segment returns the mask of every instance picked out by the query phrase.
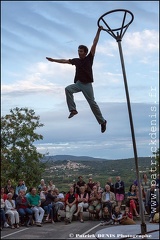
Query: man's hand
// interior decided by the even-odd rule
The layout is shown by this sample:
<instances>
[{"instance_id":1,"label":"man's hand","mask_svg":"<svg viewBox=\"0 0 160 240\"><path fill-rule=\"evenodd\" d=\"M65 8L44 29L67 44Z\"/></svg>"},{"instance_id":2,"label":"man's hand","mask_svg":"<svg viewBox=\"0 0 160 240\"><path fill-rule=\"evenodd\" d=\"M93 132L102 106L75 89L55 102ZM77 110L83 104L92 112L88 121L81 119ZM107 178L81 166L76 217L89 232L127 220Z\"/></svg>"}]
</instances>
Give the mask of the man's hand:
<instances>
[{"instance_id":1,"label":"man's hand","mask_svg":"<svg viewBox=\"0 0 160 240\"><path fill-rule=\"evenodd\" d=\"M100 31L103 30L103 26L99 26L99 29Z\"/></svg>"},{"instance_id":2,"label":"man's hand","mask_svg":"<svg viewBox=\"0 0 160 240\"><path fill-rule=\"evenodd\" d=\"M47 60L52 62L53 61L52 58L46 57Z\"/></svg>"}]
</instances>

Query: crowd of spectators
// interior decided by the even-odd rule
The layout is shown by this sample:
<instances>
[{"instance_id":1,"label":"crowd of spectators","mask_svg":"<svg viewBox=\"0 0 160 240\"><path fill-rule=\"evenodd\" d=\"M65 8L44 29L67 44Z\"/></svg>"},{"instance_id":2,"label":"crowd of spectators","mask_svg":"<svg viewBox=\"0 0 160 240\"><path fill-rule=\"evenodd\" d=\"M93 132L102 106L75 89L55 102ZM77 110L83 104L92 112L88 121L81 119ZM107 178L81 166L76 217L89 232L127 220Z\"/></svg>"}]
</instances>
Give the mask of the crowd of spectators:
<instances>
[{"instance_id":1,"label":"crowd of spectators","mask_svg":"<svg viewBox=\"0 0 160 240\"><path fill-rule=\"evenodd\" d=\"M60 192L56 185L51 180L47 185L42 178L38 186L28 189L23 179L20 179L16 187L13 186L11 180L8 180L6 186L1 187L1 206L0 210L1 218L1 230L3 227L18 228L24 225L28 227L32 226L34 224L39 227L41 227L44 220L53 224L62 220L61 219L60 210L63 210L65 214L64 222L67 224L71 223L74 217L82 223L84 223L84 211L88 211L91 219L101 220L101 225L116 224L135 224L136 219L140 217L139 198L139 190L136 179L127 191L125 191L125 183L120 176L117 176L114 183L111 177L107 179L105 186L102 188L100 182L94 182L90 176L87 183L83 180L83 176L79 176L77 182L70 184L69 188L67 192ZM159 175L157 176L156 183L152 185L146 174L144 174L141 181L142 202L144 214L149 214L149 222L159 222ZM126 208L122 210L122 206Z\"/></svg>"}]
</instances>

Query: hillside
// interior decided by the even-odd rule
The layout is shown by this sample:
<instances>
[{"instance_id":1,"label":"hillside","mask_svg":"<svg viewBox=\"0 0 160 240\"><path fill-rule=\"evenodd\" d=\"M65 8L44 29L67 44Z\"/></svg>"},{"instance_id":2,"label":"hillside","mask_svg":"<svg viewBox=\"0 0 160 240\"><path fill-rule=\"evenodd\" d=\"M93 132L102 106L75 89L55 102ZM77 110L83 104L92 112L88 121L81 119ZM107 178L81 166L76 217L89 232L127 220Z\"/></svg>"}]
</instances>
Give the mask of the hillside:
<instances>
[{"instance_id":1,"label":"hillside","mask_svg":"<svg viewBox=\"0 0 160 240\"><path fill-rule=\"evenodd\" d=\"M78 176L81 175L83 176L85 181L87 182L90 175L96 181L100 181L101 185L104 186L108 178L108 177L112 177L114 182L117 175L120 175L124 182L127 188L129 188L130 184L136 179L136 175L135 162L133 158L127 159L114 160L110 160L95 158L87 157L83 156L79 157L67 155L57 155L48 157L47 162L46 170L43 177L47 180L53 180L56 186L61 188L62 190L66 190L70 184L74 181L78 181ZM150 169L151 159L148 157L141 157L138 159L140 176L145 172L148 174Z\"/></svg>"}]
</instances>

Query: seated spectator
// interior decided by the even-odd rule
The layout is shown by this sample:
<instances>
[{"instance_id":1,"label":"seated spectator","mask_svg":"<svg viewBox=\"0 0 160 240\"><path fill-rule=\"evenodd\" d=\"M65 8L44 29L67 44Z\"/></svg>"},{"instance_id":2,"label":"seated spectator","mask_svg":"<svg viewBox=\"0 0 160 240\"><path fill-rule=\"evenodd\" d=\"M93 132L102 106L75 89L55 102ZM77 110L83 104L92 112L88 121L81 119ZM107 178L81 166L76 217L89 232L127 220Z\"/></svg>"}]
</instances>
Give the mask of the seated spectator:
<instances>
[{"instance_id":1,"label":"seated spectator","mask_svg":"<svg viewBox=\"0 0 160 240\"><path fill-rule=\"evenodd\" d=\"M122 219L120 221L121 224L124 225L129 225L136 224L134 220L133 221L133 216L131 212L130 211L129 207L126 206L125 209L124 214L123 212Z\"/></svg>"},{"instance_id":2,"label":"seated spectator","mask_svg":"<svg viewBox=\"0 0 160 240\"><path fill-rule=\"evenodd\" d=\"M84 223L82 222L84 222L83 217L83 210L84 208L88 208L88 204L89 196L87 192L86 193L85 188L86 187L82 186L80 188L80 194L78 196L78 207L76 213L73 215L77 216L80 215L80 222Z\"/></svg>"},{"instance_id":3,"label":"seated spectator","mask_svg":"<svg viewBox=\"0 0 160 240\"><path fill-rule=\"evenodd\" d=\"M122 201L124 200L125 190L124 182L122 181L121 180L120 176L118 176L116 177L115 190L115 194L116 200L117 202L119 207L121 207Z\"/></svg>"},{"instance_id":4,"label":"seated spectator","mask_svg":"<svg viewBox=\"0 0 160 240\"><path fill-rule=\"evenodd\" d=\"M41 179L40 184L38 187L38 193L40 193L40 191L44 188L42 187L46 186L44 179Z\"/></svg>"},{"instance_id":5,"label":"seated spectator","mask_svg":"<svg viewBox=\"0 0 160 240\"><path fill-rule=\"evenodd\" d=\"M141 185L143 186L145 194L146 193L148 188L149 190L151 186L151 183L149 179L148 178L146 173L144 173L141 181Z\"/></svg>"},{"instance_id":6,"label":"seated spectator","mask_svg":"<svg viewBox=\"0 0 160 240\"><path fill-rule=\"evenodd\" d=\"M136 186L133 184L132 184L129 189L129 191L127 195L127 201L126 205L130 208L130 211L132 214L135 213L136 217L139 217L139 215L137 211L138 201L138 199L136 191Z\"/></svg>"},{"instance_id":7,"label":"seated spectator","mask_svg":"<svg viewBox=\"0 0 160 240\"><path fill-rule=\"evenodd\" d=\"M0 218L1 230L3 227L7 227L5 228L9 227L9 226L6 219L5 212L5 202L3 198L1 198L0 214Z\"/></svg>"},{"instance_id":8,"label":"seated spectator","mask_svg":"<svg viewBox=\"0 0 160 240\"><path fill-rule=\"evenodd\" d=\"M31 194L28 197L29 206L30 206L33 212L35 217L36 225L41 227L43 225L41 225L44 215L44 210L41 206L41 202L40 197L37 193L37 192L36 188L32 188Z\"/></svg>"},{"instance_id":9,"label":"seated spectator","mask_svg":"<svg viewBox=\"0 0 160 240\"><path fill-rule=\"evenodd\" d=\"M93 190L93 186L97 185L96 184L95 181L94 183L92 177L90 177L87 184L87 190L89 197L92 190Z\"/></svg>"},{"instance_id":10,"label":"seated spectator","mask_svg":"<svg viewBox=\"0 0 160 240\"><path fill-rule=\"evenodd\" d=\"M1 199L3 199L5 201L7 199L7 195L4 190L4 187L1 187Z\"/></svg>"},{"instance_id":11,"label":"seated spectator","mask_svg":"<svg viewBox=\"0 0 160 240\"><path fill-rule=\"evenodd\" d=\"M102 205L103 207L107 206L110 212L112 212L112 210L116 204L115 198L115 194L114 193L110 191L110 186L107 184L106 183L105 190L102 194Z\"/></svg>"},{"instance_id":12,"label":"seated spectator","mask_svg":"<svg viewBox=\"0 0 160 240\"><path fill-rule=\"evenodd\" d=\"M55 188L54 191L56 195L56 197L54 201L53 207L54 217L54 221L60 221L61 217L59 213L59 210L61 210L65 209L65 198L63 193L60 193L58 188Z\"/></svg>"},{"instance_id":13,"label":"seated spectator","mask_svg":"<svg viewBox=\"0 0 160 240\"><path fill-rule=\"evenodd\" d=\"M105 184L110 186L110 191L114 193L115 193L114 184L111 177L109 177L107 183Z\"/></svg>"},{"instance_id":14,"label":"seated spectator","mask_svg":"<svg viewBox=\"0 0 160 240\"><path fill-rule=\"evenodd\" d=\"M15 187L11 184L11 180L9 180L8 179L7 184L4 189L6 194L8 194L10 191L11 186L13 188Z\"/></svg>"},{"instance_id":15,"label":"seated spectator","mask_svg":"<svg viewBox=\"0 0 160 240\"><path fill-rule=\"evenodd\" d=\"M96 184L93 188L93 189L90 195L89 202L89 206L88 210L91 214L95 214L95 218L99 219L99 215L101 208L101 194L102 193L98 192Z\"/></svg>"},{"instance_id":16,"label":"seated spectator","mask_svg":"<svg viewBox=\"0 0 160 240\"><path fill-rule=\"evenodd\" d=\"M31 190L32 192L33 187L30 187L29 190L25 195L28 199L28 196L32 195L31 194Z\"/></svg>"},{"instance_id":17,"label":"seated spectator","mask_svg":"<svg viewBox=\"0 0 160 240\"><path fill-rule=\"evenodd\" d=\"M73 216L74 212L76 211L77 205L78 196L75 192L74 194L74 188L72 187L70 187L70 189L68 193L66 194L65 199L65 205L66 215L65 222L66 224L71 223Z\"/></svg>"},{"instance_id":18,"label":"seated spectator","mask_svg":"<svg viewBox=\"0 0 160 240\"><path fill-rule=\"evenodd\" d=\"M146 208L149 215L149 222L153 222L153 218L156 211L156 209L159 205L159 189L156 189L156 185L154 184L152 184L150 189L147 190L146 197Z\"/></svg>"},{"instance_id":19,"label":"seated spectator","mask_svg":"<svg viewBox=\"0 0 160 240\"><path fill-rule=\"evenodd\" d=\"M160 210L159 212L159 205L156 209L156 211L153 217L153 223L159 223L160 221L159 214Z\"/></svg>"},{"instance_id":20,"label":"seated spectator","mask_svg":"<svg viewBox=\"0 0 160 240\"><path fill-rule=\"evenodd\" d=\"M19 179L18 185L16 187L15 193L18 197L19 191L20 189L21 191L21 189L26 191L27 190L27 186L26 188L24 181L21 179Z\"/></svg>"},{"instance_id":21,"label":"seated spectator","mask_svg":"<svg viewBox=\"0 0 160 240\"><path fill-rule=\"evenodd\" d=\"M55 185L54 185L52 180L50 180L48 186L47 185L48 190L54 190L55 189Z\"/></svg>"},{"instance_id":22,"label":"seated spectator","mask_svg":"<svg viewBox=\"0 0 160 240\"><path fill-rule=\"evenodd\" d=\"M48 190L47 186L43 186L41 190L40 191L40 198L42 204L46 199L46 196L48 192Z\"/></svg>"},{"instance_id":23,"label":"seated spectator","mask_svg":"<svg viewBox=\"0 0 160 240\"><path fill-rule=\"evenodd\" d=\"M104 206L106 207L103 207L102 212L102 217L101 226L112 224L113 224L112 215L108 208L109 207Z\"/></svg>"},{"instance_id":24,"label":"seated spectator","mask_svg":"<svg viewBox=\"0 0 160 240\"><path fill-rule=\"evenodd\" d=\"M22 188L20 191L19 189L19 194L17 198L16 197L16 202L17 210L19 214L19 215L21 218L21 225L27 224L25 225L28 226L29 226L30 223L32 226L32 216L33 212L31 208L30 209L28 201L25 195L25 192ZM26 217L26 224L25 221L25 215Z\"/></svg>"},{"instance_id":25,"label":"seated spectator","mask_svg":"<svg viewBox=\"0 0 160 240\"><path fill-rule=\"evenodd\" d=\"M19 215L16 208L15 202L16 201L12 199L12 195L13 197L12 193L8 193L7 196L7 200L5 202L5 214L9 215L11 224L11 228L13 229L16 227L14 226L15 224L18 229L19 227Z\"/></svg>"},{"instance_id":26,"label":"seated spectator","mask_svg":"<svg viewBox=\"0 0 160 240\"><path fill-rule=\"evenodd\" d=\"M49 221L49 217L50 218L52 223L54 223L53 208L52 210L56 196L54 195L53 194L53 190L49 190L46 195L46 199L41 203L41 207L44 209L47 214L46 221Z\"/></svg>"},{"instance_id":27,"label":"seated spectator","mask_svg":"<svg viewBox=\"0 0 160 240\"><path fill-rule=\"evenodd\" d=\"M122 219L122 214L120 210L120 207L119 206L115 206L115 208L114 208L112 216L113 224L118 225L116 224L120 224L120 222Z\"/></svg>"}]
</instances>

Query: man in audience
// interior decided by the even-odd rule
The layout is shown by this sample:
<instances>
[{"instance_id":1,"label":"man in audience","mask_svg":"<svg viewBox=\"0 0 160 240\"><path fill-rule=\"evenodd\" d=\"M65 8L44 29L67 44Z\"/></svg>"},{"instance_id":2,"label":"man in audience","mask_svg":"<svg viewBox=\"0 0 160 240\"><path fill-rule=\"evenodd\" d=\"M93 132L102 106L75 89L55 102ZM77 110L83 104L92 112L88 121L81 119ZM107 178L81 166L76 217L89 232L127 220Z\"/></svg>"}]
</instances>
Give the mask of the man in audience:
<instances>
[{"instance_id":1,"label":"man in audience","mask_svg":"<svg viewBox=\"0 0 160 240\"><path fill-rule=\"evenodd\" d=\"M105 190L102 194L102 201L103 209L106 205L111 213L112 211L112 210L116 204L115 195L114 193L110 191L110 187L107 183L105 186Z\"/></svg>"},{"instance_id":2,"label":"man in audience","mask_svg":"<svg viewBox=\"0 0 160 240\"><path fill-rule=\"evenodd\" d=\"M44 210L41 206L41 202L40 197L37 193L37 192L36 188L33 188L30 195L28 197L28 201L31 208L34 213L36 224L36 225L41 227L43 225L41 225L44 215Z\"/></svg>"}]
</instances>

